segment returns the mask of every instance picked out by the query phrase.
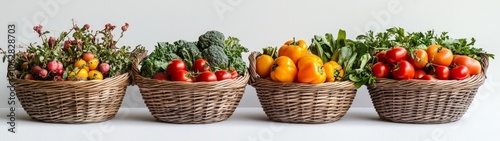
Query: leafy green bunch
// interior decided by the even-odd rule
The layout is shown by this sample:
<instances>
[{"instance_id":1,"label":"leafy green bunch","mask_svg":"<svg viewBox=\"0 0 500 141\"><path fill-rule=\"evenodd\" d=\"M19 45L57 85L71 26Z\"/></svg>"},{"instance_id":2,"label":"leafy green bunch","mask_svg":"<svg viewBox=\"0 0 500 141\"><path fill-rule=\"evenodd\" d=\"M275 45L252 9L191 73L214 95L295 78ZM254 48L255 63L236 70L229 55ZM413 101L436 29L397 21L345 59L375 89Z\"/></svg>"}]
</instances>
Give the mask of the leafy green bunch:
<instances>
[{"instance_id":1,"label":"leafy green bunch","mask_svg":"<svg viewBox=\"0 0 500 141\"><path fill-rule=\"evenodd\" d=\"M383 51L393 47L398 46L405 48L411 52L417 49L421 49L425 50L428 46L436 44L440 45L451 50L455 54L461 55L465 55L473 58L481 62L481 58L478 53L485 53L489 57L494 58L494 54L486 53L482 48L478 48L474 47L476 41L473 37L470 40L465 38L455 39L451 38L448 34L448 32L442 32L438 35L434 30L430 30L426 32L407 32L402 28L398 27L388 28L385 32L374 33L372 30L368 32L364 35L358 35L357 40L361 41L371 48L376 52Z\"/></svg>"},{"instance_id":2,"label":"leafy green bunch","mask_svg":"<svg viewBox=\"0 0 500 141\"><path fill-rule=\"evenodd\" d=\"M350 40L346 38L346 32L343 30L339 30L336 40L331 33L327 33L323 36L319 35L315 35L309 48L310 51L321 58L323 62L335 61L344 69L345 73L343 80L348 80L354 82L357 88L358 88L365 84L371 84L375 83L375 78L371 74L371 68L368 63L372 57L371 53L372 49L362 42Z\"/></svg>"}]
</instances>

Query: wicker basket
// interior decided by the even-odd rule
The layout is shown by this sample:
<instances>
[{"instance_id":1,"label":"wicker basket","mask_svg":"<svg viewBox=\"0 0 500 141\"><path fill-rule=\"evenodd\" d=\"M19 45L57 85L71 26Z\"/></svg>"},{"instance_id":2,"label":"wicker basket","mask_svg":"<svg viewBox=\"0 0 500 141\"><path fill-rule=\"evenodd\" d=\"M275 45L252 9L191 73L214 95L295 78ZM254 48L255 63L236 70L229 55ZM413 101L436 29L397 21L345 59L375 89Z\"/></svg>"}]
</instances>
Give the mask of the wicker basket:
<instances>
[{"instance_id":1,"label":"wicker basket","mask_svg":"<svg viewBox=\"0 0 500 141\"><path fill-rule=\"evenodd\" d=\"M143 77L139 74L139 70L138 66L140 61L137 61L132 68L134 78L134 82L138 85L143 98L151 114L159 121L171 123L187 124L194 123L210 123L222 121L227 119L233 114L241 99L250 76L247 74L236 79L213 82L200 82L192 83L169 81L162 81ZM139 60L143 59L145 55L142 55Z\"/></svg>"},{"instance_id":2,"label":"wicker basket","mask_svg":"<svg viewBox=\"0 0 500 141\"><path fill-rule=\"evenodd\" d=\"M351 106L357 90L352 82L345 81L343 82L331 82L319 84L286 83L276 82L259 77L255 71L256 69L256 58L262 55L258 52L252 52L249 57L250 63L250 74L251 76L250 85L256 88L258 97L264 111L271 120L280 122L297 123L327 123L336 121L342 118Z\"/></svg>"},{"instance_id":3,"label":"wicker basket","mask_svg":"<svg viewBox=\"0 0 500 141\"><path fill-rule=\"evenodd\" d=\"M98 81L36 81L17 79L10 79L11 83L14 87L18 98L22 106L31 118L44 122L59 123L92 123L105 121L111 119L116 115L125 94L126 88L129 84L129 73L126 73L119 76Z\"/></svg>"},{"instance_id":4,"label":"wicker basket","mask_svg":"<svg viewBox=\"0 0 500 141\"><path fill-rule=\"evenodd\" d=\"M467 110L479 88L484 82L486 78L486 73L488 66L488 58L482 55L483 60L481 63L483 72L464 80L439 80L435 81L419 80L404 80L382 79L378 79L375 85L367 86L374 106L380 118L393 122L410 123L425 123L430 124L454 122L460 119Z\"/></svg>"}]
</instances>

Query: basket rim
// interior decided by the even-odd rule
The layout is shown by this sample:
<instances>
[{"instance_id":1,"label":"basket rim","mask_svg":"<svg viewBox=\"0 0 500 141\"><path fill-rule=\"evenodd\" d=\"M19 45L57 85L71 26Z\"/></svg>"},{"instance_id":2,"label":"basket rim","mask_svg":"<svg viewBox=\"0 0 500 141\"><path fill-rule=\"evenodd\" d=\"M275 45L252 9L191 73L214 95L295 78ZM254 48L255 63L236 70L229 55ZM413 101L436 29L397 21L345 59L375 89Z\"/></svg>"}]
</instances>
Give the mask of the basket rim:
<instances>
[{"instance_id":1,"label":"basket rim","mask_svg":"<svg viewBox=\"0 0 500 141\"><path fill-rule=\"evenodd\" d=\"M220 81L208 82L190 82L174 81L156 80L158 79L147 78L135 73L134 72L133 77L135 77L135 84L137 85L138 82L147 83L153 83L161 85L174 85L193 86L203 86L212 87L219 86L230 85L235 84L240 82L244 82L245 86L249 79L249 74L247 73L246 72L244 76L240 76L235 79L229 79Z\"/></svg>"},{"instance_id":2,"label":"basket rim","mask_svg":"<svg viewBox=\"0 0 500 141\"><path fill-rule=\"evenodd\" d=\"M280 86L299 87L310 87L313 89L356 89L354 83L354 82L347 81L333 82L328 82L317 84L299 83L295 82L291 82L287 83L277 82L270 80L258 77L259 78L254 78L255 80L256 81L250 84L250 85L255 87L272 86Z\"/></svg>"}]
</instances>

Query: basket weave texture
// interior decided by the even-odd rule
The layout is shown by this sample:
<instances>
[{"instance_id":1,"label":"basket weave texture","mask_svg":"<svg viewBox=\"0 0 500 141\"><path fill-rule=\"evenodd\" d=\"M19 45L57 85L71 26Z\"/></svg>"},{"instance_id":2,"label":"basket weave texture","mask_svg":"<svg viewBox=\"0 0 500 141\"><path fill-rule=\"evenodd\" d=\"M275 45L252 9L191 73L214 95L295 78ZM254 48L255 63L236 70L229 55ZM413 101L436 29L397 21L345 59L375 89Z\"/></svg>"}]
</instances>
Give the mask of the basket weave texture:
<instances>
[{"instance_id":1,"label":"basket weave texture","mask_svg":"<svg viewBox=\"0 0 500 141\"><path fill-rule=\"evenodd\" d=\"M382 78L378 78L376 84L368 86L368 89L374 106L380 118L388 121L404 123L417 123L430 124L447 123L457 121L464 115L475 96L479 87L483 84L486 78L486 73L488 66L488 58L483 54L481 54L482 58L481 67L482 65L482 72L464 80L438 80L434 81L420 80L397 80Z\"/></svg>"},{"instance_id":2,"label":"basket weave texture","mask_svg":"<svg viewBox=\"0 0 500 141\"><path fill-rule=\"evenodd\" d=\"M319 84L286 83L275 82L264 78L260 78L256 72L256 60L261 54L258 52L252 52L249 57L250 63L249 71L251 76L250 85L256 88L258 98L264 111L270 120L279 122L298 123L327 123L337 121L343 117L350 107L356 94L357 90L352 82L347 81L339 82L330 82Z\"/></svg>"},{"instance_id":3,"label":"basket weave texture","mask_svg":"<svg viewBox=\"0 0 500 141\"><path fill-rule=\"evenodd\" d=\"M15 88L16 94L22 106L31 118L39 121L55 123L90 123L106 121L113 118L121 105L127 87L129 83L129 74L127 73L118 76L98 81L99 80L87 81L36 81L10 78L11 83Z\"/></svg>"},{"instance_id":4,"label":"basket weave texture","mask_svg":"<svg viewBox=\"0 0 500 141\"><path fill-rule=\"evenodd\" d=\"M134 82L138 85L143 98L151 114L159 121L171 123L187 124L210 123L222 121L227 119L233 114L241 99L250 76L246 74L235 79L212 82L198 82L194 83L170 81L162 81L154 79L146 78L140 75L138 66L140 61L137 61L132 68L134 78ZM139 60L143 59L146 55L142 55Z\"/></svg>"}]
</instances>

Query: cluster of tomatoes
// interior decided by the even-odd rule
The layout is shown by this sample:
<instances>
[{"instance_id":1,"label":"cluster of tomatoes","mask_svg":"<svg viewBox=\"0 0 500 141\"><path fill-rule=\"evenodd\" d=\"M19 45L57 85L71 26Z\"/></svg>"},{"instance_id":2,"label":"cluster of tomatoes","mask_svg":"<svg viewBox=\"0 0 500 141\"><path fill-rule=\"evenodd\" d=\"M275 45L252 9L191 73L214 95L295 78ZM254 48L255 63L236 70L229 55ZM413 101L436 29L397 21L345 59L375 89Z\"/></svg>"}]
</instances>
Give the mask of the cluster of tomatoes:
<instances>
[{"instance_id":1,"label":"cluster of tomatoes","mask_svg":"<svg viewBox=\"0 0 500 141\"><path fill-rule=\"evenodd\" d=\"M405 48L399 47L391 48L384 52L377 53L377 63L372 66L372 73L375 77L382 78L391 78L399 80L417 79L428 80L462 80L481 72L481 64L477 60L467 56L461 55L453 55L452 51L439 45L430 45L426 50L418 49L409 53Z\"/></svg>"},{"instance_id":2,"label":"cluster of tomatoes","mask_svg":"<svg viewBox=\"0 0 500 141\"><path fill-rule=\"evenodd\" d=\"M190 82L211 82L237 78L239 76L237 71L233 69L231 72L229 72L223 69L218 70L214 72L211 71L209 63L204 59L198 59L194 62L192 67L189 72L185 62L180 59L175 59L170 62L167 66L164 72L159 72L154 75L152 79L163 80L173 81Z\"/></svg>"}]
</instances>

